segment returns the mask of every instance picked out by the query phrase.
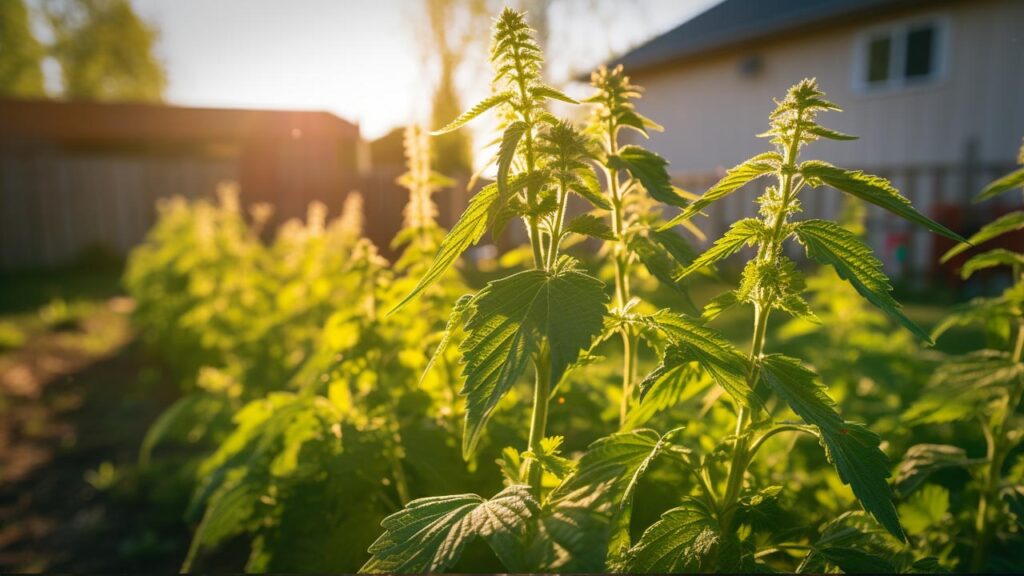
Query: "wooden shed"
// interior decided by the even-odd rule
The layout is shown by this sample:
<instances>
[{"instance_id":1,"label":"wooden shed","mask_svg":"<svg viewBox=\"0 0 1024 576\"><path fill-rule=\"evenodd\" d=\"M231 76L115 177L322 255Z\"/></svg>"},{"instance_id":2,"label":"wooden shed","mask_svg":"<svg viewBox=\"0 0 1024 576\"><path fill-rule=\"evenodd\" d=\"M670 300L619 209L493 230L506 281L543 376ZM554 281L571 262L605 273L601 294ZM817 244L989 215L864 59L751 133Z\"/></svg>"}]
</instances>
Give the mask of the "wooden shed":
<instances>
[{"instance_id":1,"label":"wooden shed","mask_svg":"<svg viewBox=\"0 0 1024 576\"><path fill-rule=\"evenodd\" d=\"M304 216L308 203L316 199L328 205L332 215L338 212L346 194L360 185L357 157L361 140L358 126L325 112L185 108L166 105L0 100L0 269L59 265L89 247L101 247L123 254L140 241L155 220L156 199L176 195L193 198L213 195L219 182L238 182L244 203L269 202L275 206L274 222Z\"/></svg>"}]
</instances>

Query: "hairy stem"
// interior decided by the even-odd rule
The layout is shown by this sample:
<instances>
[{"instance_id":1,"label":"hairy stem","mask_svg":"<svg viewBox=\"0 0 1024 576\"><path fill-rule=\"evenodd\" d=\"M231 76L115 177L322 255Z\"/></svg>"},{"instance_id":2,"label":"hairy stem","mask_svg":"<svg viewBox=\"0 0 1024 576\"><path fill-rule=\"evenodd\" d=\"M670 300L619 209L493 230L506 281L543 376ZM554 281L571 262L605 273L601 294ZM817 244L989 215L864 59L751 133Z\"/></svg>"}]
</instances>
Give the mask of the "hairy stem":
<instances>
[{"instance_id":1,"label":"hairy stem","mask_svg":"<svg viewBox=\"0 0 1024 576\"><path fill-rule=\"evenodd\" d=\"M535 362L535 379L534 396L528 445L529 449L536 454L541 454L541 442L545 436L551 385L550 378L550 353L545 345L538 355ZM527 463L527 476L535 497L540 502L541 492L542 468L536 460L530 459Z\"/></svg>"},{"instance_id":2,"label":"hairy stem","mask_svg":"<svg viewBox=\"0 0 1024 576\"><path fill-rule=\"evenodd\" d=\"M623 344L623 369L622 396L620 404L620 428L625 425L628 416L635 378L637 362L637 344L635 336L627 328L621 331Z\"/></svg>"},{"instance_id":3,"label":"hairy stem","mask_svg":"<svg viewBox=\"0 0 1024 576\"><path fill-rule=\"evenodd\" d=\"M612 209L612 226L615 242L613 249L613 258L615 278L615 303L618 310L624 310L631 297L630 275L626 234L623 194L617 170L606 167L604 171L609 187ZM620 427L624 426L629 412L636 376L638 345L636 336L625 327L622 331L623 349L623 367L620 408ZM617 127L613 116L608 119L608 138L607 145L609 153L613 155L618 154Z\"/></svg>"},{"instance_id":4,"label":"hairy stem","mask_svg":"<svg viewBox=\"0 0 1024 576\"><path fill-rule=\"evenodd\" d=\"M756 257L767 261L778 260L784 238L783 233L790 203L795 195L793 174L796 170L796 160L799 149L801 129L797 128L784 151L783 162L778 178L781 192L781 202L776 213L771 215L771 234L765 243L760 246ZM749 416L745 407L741 406L738 411L735 432L735 440L722 508L724 512L720 520L723 530L730 531L733 517L741 490L745 473L754 453L748 445L749 439L745 434ZM764 351L768 322L772 304L766 294L757 294L754 304L754 334L752 339L747 380L748 389L754 390L760 377L760 360Z\"/></svg>"}]
</instances>

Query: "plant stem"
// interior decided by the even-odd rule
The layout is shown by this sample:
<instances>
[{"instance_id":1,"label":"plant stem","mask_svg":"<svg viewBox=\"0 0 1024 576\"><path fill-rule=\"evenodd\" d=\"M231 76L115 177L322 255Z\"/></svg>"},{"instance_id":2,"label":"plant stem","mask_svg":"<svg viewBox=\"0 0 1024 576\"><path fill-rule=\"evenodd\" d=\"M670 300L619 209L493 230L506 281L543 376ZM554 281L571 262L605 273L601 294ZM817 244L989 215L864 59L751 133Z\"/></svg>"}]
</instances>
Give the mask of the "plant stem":
<instances>
[{"instance_id":1,"label":"plant stem","mask_svg":"<svg viewBox=\"0 0 1024 576\"><path fill-rule=\"evenodd\" d=\"M636 371L637 357L636 343L634 342L635 336L627 329L623 329L621 333L623 342L623 369L622 396L620 406L620 428L625 425L628 415L630 402L633 390L634 375Z\"/></svg>"},{"instance_id":2,"label":"plant stem","mask_svg":"<svg viewBox=\"0 0 1024 576\"><path fill-rule=\"evenodd\" d=\"M628 249L625 228L624 201L617 170L605 167L605 175L609 186L612 209L612 225L615 241L613 257L615 277L615 303L618 310L623 311L631 297L630 274L628 259ZM623 367L620 410L620 428L624 426L628 416L636 375L638 347L637 337L625 326L621 332L623 343ZM608 140L607 144L610 155L618 154L617 129L613 116L608 119Z\"/></svg>"},{"instance_id":3,"label":"plant stem","mask_svg":"<svg viewBox=\"0 0 1024 576\"><path fill-rule=\"evenodd\" d=\"M1007 445L1004 430L1006 422L1014 412L1024 396L1024 379L1018 377L1016 386L1006 397L1001 410L996 416L990 433L986 435L989 466L985 476L985 488L979 499L978 511L976 517L976 539L971 564L971 572L978 573L983 571L987 565L995 523L991 517L998 498L999 484L1004 463L1010 451ZM1017 336L1013 358L1015 362L1021 362L1024 357L1024 320L1019 320Z\"/></svg>"},{"instance_id":4,"label":"plant stem","mask_svg":"<svg viewBox=\"0 0 1024 576\"><path fill-rule=\"evenodd\" d=\"M550 353L545 345L539 353L535 361L535 378L534 397L528 445L529 449L536 454L541 454L541 441L545 437L551 384L550 379ZM541 490L542 468L536 460L530 459L527 463L527 476L535 497L540 502Z\"/></svg>"},{"instance_id":5,"label":"plant stem","mask_svg":"<svg viewBox=\"0 0 1024 576\"><path fill-rule=\"evenodd\" d=\"M745 406L739 406L734 434L735 440L722 508L723 513L719 520L726 534L732 529L731 524L741 490L744 476L753 454L748 445L749 440L744 433L748 422L748 414ZM756 257L766 260L778 260L781 244L784 238L783 231L788 211L788 207L794 195L793 178L800 140L800 131L798 127L784 151L783 166L778 175L781 191L781 202L772 222L771 234L766 243L762 244ZM747 380L748 390L754 390L760 377L760 360L764 350L768 321L772 304L764 294L757 294L754 304L754 334L752 339Z\"/></svg>"}]
</instances>

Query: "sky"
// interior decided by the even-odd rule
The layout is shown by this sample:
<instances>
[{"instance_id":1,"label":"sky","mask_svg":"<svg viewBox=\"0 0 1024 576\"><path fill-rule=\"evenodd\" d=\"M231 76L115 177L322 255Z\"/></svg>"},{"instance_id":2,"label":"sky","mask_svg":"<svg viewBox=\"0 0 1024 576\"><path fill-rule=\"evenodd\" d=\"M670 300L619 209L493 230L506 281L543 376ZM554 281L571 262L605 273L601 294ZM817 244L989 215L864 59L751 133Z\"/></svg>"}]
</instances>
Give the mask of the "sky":
<instances>
[{"instance_id":1,"label":"sky","mask_svg":"<svg viewBox=\"0 0 1024 576\"><path fill-rule=\"evenodd\" d=\"M358 123L365 137L374 138L401 124L424 120L429 112L431 72L425 64L416 30L422 19L419 0L132 0L138 12L161 31L156 53L166 66L169 82L166 98L172 104L194 106L326 110ZM714 4L717 0L561 0L552 11L551 65L556 69L555 79L568 76L571 67L587 67L669 29ZM469 100L486 94L487 80L471 69L458 78Z\"/></svg>"}]
</instances>

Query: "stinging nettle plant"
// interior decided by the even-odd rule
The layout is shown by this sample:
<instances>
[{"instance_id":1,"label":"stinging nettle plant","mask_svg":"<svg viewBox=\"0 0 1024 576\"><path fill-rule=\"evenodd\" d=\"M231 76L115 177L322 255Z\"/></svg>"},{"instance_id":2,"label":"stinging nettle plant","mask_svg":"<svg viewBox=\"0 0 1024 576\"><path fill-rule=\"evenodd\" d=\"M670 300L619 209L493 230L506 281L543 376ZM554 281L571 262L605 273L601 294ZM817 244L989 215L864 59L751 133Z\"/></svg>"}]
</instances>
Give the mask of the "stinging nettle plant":
<instances>
[{"instance_id":1,"label":"stinging nettle plant","mask_svg":"<svg viewBox=\"0 0 1024 576\"><path fill-rule=\"evenodd\" d=\"M465 365L466 426L463 441L464 456L471 457L492 410L532 362L535 374L534 400L528 447L539 454L546 429L548 400L553 388L601 329L607 301L601 282L579 270L574 261L560 254L560 245L569 232L564 221L570 192L602 205L596 181L588 164L588 140L574 128L553 116L543 105L550 99L576 104L575 100L543 83L541 76L542 53L521 13L506 9L495 24L490 57L495 69L493 84L495 93L434 134L451 132L494 107L502 119L497 153L492 162L497 170L496 181L486 186L472 198L467 209L440 246L433 262L409 295L393 311L399 309L426 288L489 229L499 233L511 217L520 216L528 229L534 268L491 283L470 299L462 301L453 312L449 330L462 327L467 334L461 348ZM531 459L528 476L535 495L539 496L541 469Z\"/></svg>"},{"instance_id":2,"label":"stinging nettle plant","mask_svg":"<svg viewBox=\"0 0 1024 576\"><path fill-rule=\"evenodd\" d=\"M609 328L620 333L622 339L623 369L619 420L622 427L627 426L636 385L640 339L651 336L636 321L639 301L633 294L631 283L638 261L662 283L677 290L688 305L690 300L680 280L686 267L696 258L692 247L673 231L663 230L660 203L684 209L695 196L672 185L666 169L668 163L658 155L637 145L620 145L620 131L631 130L647 138L650 131L663 131L660 125L636 111L633 101L641 97L642 89L632 84L620 65L610 70L603 66L592 74L591 84L597 91L584 101L593 105L588 131L601 145L594 159L600 167L606 186L604 208L609 211L610 229L598 229L585 226L593 216L583 216L576 220L577 227L605 241L614 267L614 297ZM683 223L696 237L704 239L701 231L687 221ZM602 341L612 334L607 331L597 340Z\"/></svg>"},{"instance_id":3,"label":"stinging nettle plant","mask_svg":"<svg viewBox=\"0 0 1024 576\"><path fill-rule=\"evenodd\" d=\"M651 226L664 224L641 211L637 191L644 187L654 198L670 198L677 207L686 204L669 182L664 160L638 147L618 148L617 133L624 125L644 132L658 126L634 112L628 100L639 94L617 70L595 78L597 111L590 133L583 133L546 111L547 100L579 103L541 81L542 55L521 13L505 9L495 23L491 59L494 66L493 94L435 134L455 130L490 109L497 109L501 122L495 158L496 181L476 193L417 285L396 310L412 300L489 230L499 233L511 217L520 217L528 231L534 267L492 282L475 295L458 301L445 332L463 331L462 355L466 412L463 446L464 457L472 456L491 412L532 363L534 373L533 402L526 452L506 448L501 465L509 487L489 500L473 494L416 500L382 523L386 531L370 549L373 556L362 571L439 571L456 563L466 542L480 535L508 569L601 568L604 562L603 549L589 551L596 561L583 560L588 543L565 533L570 522L581 528L590 521L602 535L608 530L614 496L631 493L634 485L616 463L609 469L606 457L584 457L581 467L559 455L561 437L546 437L548 401L567 371L598 342L621 331L626 347L623 411L632 390L636 356L629 351L638 336L624 320L635 303L629 294L629 275L633 261L642 260L656 277L673 283L693 254L681 239ZM561 253L570 234L597 238L613 244L616 258L616 320L605 322L608 298L603 283L579 269L577 262ZM634 473L652 450L661 451L661 437L654 433L635 436L639 450L626 453ZM576 194L597 210L611 211L612 227L592 213L565 222L570 193ZM543 490L545 475L561 484L547 495ZM604 169L608 188L602 191L594 162ZM609 455L621 450L622 440L610 441ZM596 134L604 146L596 144L589 134Z\"/></svg>"},{"instance_id":4,"label":"stinging nettle plant","mask_svg":"<svg viewBox=\"0 0 1024 576\"><path fill-rule=\"evenodd\" d=\"M1012 517L1024 518L1024 467L1019 463L1007 470L1012 455L1023 439L1018 412L1024 392L1024 254L1004 248L996 248L974 254L960 266L961 277L966 280L977 272L998 267L1009 267L1013 283L997 297L978 297L959 307L933 331L936 340L953 326L976 324L985 328L988 344L985 349L948 359L935 373L926 391L904 415L911 425L919 425L976 420L984 436L986 449L984 458L970 458L962 447L942 444L919 444L908 448L896 479L902 495L921 497L921 488L933 473L944 469L963 468L970 472L973 482L970 496L977 499L976 514L960 529L969 535L973 529L973 549L968 569L975 573L999 569L989 564L998 530L1012 524ZM967 240L972 245L979 246L1024 228L1024 211L1013 211L985 225ZM975 200L980 202L1020 189L1024 192L1024 167L1022 167L986 185ZM961 243L943 255L942 262L950 262L971 247ZM1024 142L1018 154L1018 163L1024 166Z\"/></svg>"},{"instance_id":5,"label":"stinging nettle plant","mask_svg":"<svg viewBox=\"0 0 1024 576\"><path fill-rule=\"evenodd\" d=\"M840 109L826 99L813 80L805 80L790 89L771 115L771 128L764 134L776 148L741 163L669 224L683 223L708 206L763 176L775 179L759 198L759 217L741 220L686 270L684 276L724 259L748 245L757 247L756 255L746 264L739 288L716 298L704 309L703 320L709 321L728 308L750 304L754 315L751 351L745 356L712 329L682 315L658 314L649 320L667 334L671 343L661 364L640 388L656 386L666 372L695 363L726 391L736 408L735 432L721 449L728 455L721 467L709 456L700 464L701 494L682 507L668 512L626 553L620 566L627 570L660 571L727 569L753 570L752 542L740 538L742 519L751 501L768 495L745 490L748 467L762 445L775 434L792 431L816 435L844 484L848 484L861 504L889 533L901 541L906 539L891 498L888 460L879 447L881 440L864 425L843 420L818 377L798 359L766 352L769 317L775 309L798 317L815 318L801 293L805 290L803 276L782 248L790 238L803 245L811 259L832 267L863 296L925 340L928 336L901 312L879 262L855 234L828 220L790 220L800 209L799 195L806 189L829 186L873 204L959 242L962 238L919 213L884 179L837 167L821 161L799 159L803 147L819 139L848 140L853 137L822 127L816 120L817 113ZM776 399L800 417L804 423L773 422ZM827 552L812 547L806 562L816 553L828 559ZM713 479L725 477L718 490Z\"/></svg>"}]
</instances>

